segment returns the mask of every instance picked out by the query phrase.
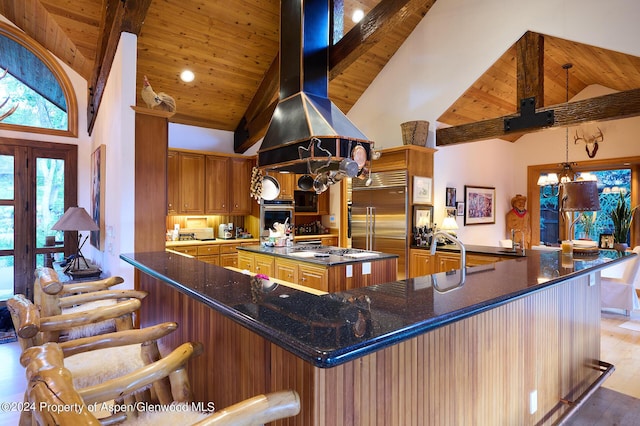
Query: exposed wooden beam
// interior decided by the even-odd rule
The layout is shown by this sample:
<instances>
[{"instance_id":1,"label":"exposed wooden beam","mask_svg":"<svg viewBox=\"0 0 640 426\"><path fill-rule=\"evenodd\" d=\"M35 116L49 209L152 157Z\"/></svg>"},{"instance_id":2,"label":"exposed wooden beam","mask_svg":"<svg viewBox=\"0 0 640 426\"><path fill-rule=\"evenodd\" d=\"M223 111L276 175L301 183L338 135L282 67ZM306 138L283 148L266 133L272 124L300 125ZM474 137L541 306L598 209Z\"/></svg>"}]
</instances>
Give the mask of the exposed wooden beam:
<instances>
[{"instance_id":1,"label":"exposed wooden beam","mask_svg":"<svg viewBox=\"0 0 640 426\"><path fill-rule=\"evenodd\" d=\"M330 78L332 79L341 73L372 47L392 31L396 26L401 25L408 16L418 13L424 16L436 0L383 0L373 9L337 43L331 47L329 56Z\"/></svg>"},{"instance_id":2,"label":"exposed wooden beam","mask_svg":"<svg viewBox=\"0 0 640 426\"><path fill-rule=\"evenodd\" d=\"M535 108L539 108L544 106L544 35L527 31L516 44L517 66L517 95L518 105L521 100L528 98L535 98Z\"/></svg>"},{"instance_id":3,"label":"exposed wooden beam","mask_svg":"<svg viewBox=\"0 0 640 426\"><path fill-rule=\"evenodd\" d=\"M89 83L89 97L87 113L88 119L88 132L91 134L99 108L103 94L120 38L121 32L129 32L138 36L152 0L106 0L106 6L101 26L101 32L96 59L91 79Z\"/></svg>"},{"instance_id":4,"label":"exposed wooden beam","mask_svg":"<svg viewBox=\"0 0 640 426\"><path fill-rule=\"evenodd\" d=\"M353 28L335 45L329 47L329 79L331 80L342 72L397 26L402 24L406 17L418 13L423 17L436 0L382 0L360 23ZM234 137L234 151L238 153L244 152L264 136L271 117L266 108L276 107L271 102L264 104L267 99L271 100L276 99L279 86L279 64L276 56L261 85L256 95L249 106L235 132Z\"/></svg>"},{"instance_id":5,"label":"exposed wooden beam","mask_svg":"<svg viewBox=\"0 0 640 426\"><path fill-rule=\"evenodd\" d=\"M504 127L504 119L518 117L516 114L453 127L436 129L436 146L442 146L482 140L507 137L513 140L513 136L520 136L526 133L532 133L549 128L564 127L592 121L605 121L640 116L640 88L558 105L536 109L536 113L543 113L554 110L555 120L554 124L535 129L527 129L521 132L505 132Z\"/></svg>"}]
</instances>

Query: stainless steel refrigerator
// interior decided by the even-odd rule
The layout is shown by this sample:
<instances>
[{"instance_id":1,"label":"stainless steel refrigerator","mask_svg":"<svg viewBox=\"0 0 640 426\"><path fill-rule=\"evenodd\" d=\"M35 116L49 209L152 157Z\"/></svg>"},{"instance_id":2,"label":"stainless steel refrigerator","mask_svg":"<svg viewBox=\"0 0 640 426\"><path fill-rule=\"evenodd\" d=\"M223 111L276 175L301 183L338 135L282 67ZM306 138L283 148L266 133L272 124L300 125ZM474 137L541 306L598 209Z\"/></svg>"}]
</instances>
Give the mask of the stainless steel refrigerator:
<instances>
[{"instance_id":1,"label":"stainless steel refrigerator","mask_svg":"<svg viewBox=\"0 0 640 426\"><path fill-rule=\"evenodd\" d=\"M372 173L372 182L370 186L365 186L365 180L352 179L351 196L351 247L396 254L399 256L398 261L398 279L404 279L408 274L409 227L407 175L407 171L391 171L387 172Z\"/></svg>"}]
</instances>

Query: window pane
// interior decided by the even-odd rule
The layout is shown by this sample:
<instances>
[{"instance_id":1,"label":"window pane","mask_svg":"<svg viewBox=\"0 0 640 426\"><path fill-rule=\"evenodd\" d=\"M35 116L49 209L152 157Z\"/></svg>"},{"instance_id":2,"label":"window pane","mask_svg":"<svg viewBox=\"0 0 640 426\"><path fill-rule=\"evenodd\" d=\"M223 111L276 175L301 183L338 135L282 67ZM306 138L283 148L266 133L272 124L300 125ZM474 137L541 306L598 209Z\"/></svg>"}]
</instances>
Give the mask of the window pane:
<instances>
[{"instance_id":1,"label":"window pane","mask_svg":"<svg viewBox=\"0 0 640 426\"><path fill-rule=\"evenodd\" d=\"M46 236L55 236L55 240L61 242L64 236L62 231L54 231L50 229L64 213L64 160L45 158L36 158L36 180L37 184L36 193L36 247L41 248L45 246L46 240Z\"/></svg>"},{"instance_id":2,"label":"window pane","mask_svg":"<svg viewBox=\"0 0 640 426\"><path fill-rule=\"evenodd\" d=\"M13 296L14 292L14 256L0 256L0 300L6 300Z\"/></svg>"},{"instance_id":3,"label":"window pane","mask_svg":"<svg viewBox=\"0 0 640 426\"><path fill-rule=\"evenodd\" d=\"M590 172L597 177L600 203L600 212L585 212L581 214L575 213L574 218L579 218L576 222L574 232L576 238L587 238L598 241L600 234L605 233L609 234L613 232L613 223L610 217L610 213L617 203L620 192L631 193L631 169L618 169ZM551 194L549 187L542 187L540 191L540 241L545 243L554 244L558 242L559 235L558 218L558 199Z\"/></svg>"},{"instance_id":4,"label":"window pane","mask_svg":"<svg viewBox=\"0 0 640 426\"><path fill-rule=\"evenodd\" d=\"M7 200L14 200L14 157L9 155L0 155L0 199Z\"/></svg>"},{"instance_id":5,"label":"window pane","mask_svg":"<svg viewBox=\"0 0 640 426\"><path fill-rule=\"evenodd\" d=\"M15 227L14 214L14 206L0 206L0 250L14 250L14 231Z\"/></svg>"}]
</instances>

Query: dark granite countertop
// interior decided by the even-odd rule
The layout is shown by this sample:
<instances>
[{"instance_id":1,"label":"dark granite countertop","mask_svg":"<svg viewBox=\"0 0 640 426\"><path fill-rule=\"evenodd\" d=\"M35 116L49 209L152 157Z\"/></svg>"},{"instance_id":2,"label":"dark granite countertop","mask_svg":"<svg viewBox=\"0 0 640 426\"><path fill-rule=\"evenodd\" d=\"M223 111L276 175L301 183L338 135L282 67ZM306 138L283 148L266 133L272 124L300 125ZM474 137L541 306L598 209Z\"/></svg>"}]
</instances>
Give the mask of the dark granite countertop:
<instances>
[{"instance_id":1,"label":"dark granite countertop","mask_svg":"<svg viewBox=\"0 0 640 426\"><path fill-rule=\"evenodd\" d=\"M246 251L261 254L265 254L297 261L305 262L325 266L330 266L353 263L367 262L398 257L398 255L366 250L308 244L297 244L289 247L267 247L260 245L240 246L236 248L240 251Z\"/></svg>"},{"instance_id":2,"label":"dark granite countertop","mask_svg":"<svg viewBox=\"0 0 640 426\"><path fill-rule=\"evenodd\" d=\"M259 279L187 257L168 252L124 254L120 256L126 262L205 304L276 344L318 367L327 368L352 360L434 329L485 311L574 277L593 272L624 260L636 254L601 250L597 258L589 259L574 258L568 261L559 252L529 251L526 256L487 265L467 268L466 282L463 286L454 288L461 271L436 274L357 289L346 292L318 296L281 285L264 287Z\"/></svg>"}]
</instances>

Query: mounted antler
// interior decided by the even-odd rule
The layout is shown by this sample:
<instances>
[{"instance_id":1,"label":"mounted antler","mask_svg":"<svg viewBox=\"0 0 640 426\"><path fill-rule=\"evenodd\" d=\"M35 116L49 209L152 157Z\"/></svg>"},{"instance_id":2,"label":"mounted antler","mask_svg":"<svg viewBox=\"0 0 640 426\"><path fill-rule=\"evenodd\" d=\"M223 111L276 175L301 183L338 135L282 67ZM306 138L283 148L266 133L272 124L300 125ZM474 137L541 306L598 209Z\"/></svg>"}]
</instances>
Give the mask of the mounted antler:
<instances>
[{"instance_id":1,"label":"mounted antler","mask_svg":"<svg viewBox=\"0 0 640 426\"><path fill-rule=\"evenodd\" d=\"M18 106L18 104L14 104L8 111L4 113L0 114L0 122L12 114L17 110ZM10 97L7 97L0 105L0 109L4 107L8 101L9 101ZM7 74L9 69L5 69L1 76L0 75L0 80L4 78Z\"/></svg>"},{"instance_id":2,"label":"mounted antler","mask_svg":"<svg viewBox=\"0 0 640 426\"><path fill-rule=\"evenodd\" d=\"M597 128L598 129L598 133L589 137L579 137L577 129L574 138L574 143L578 143L581 139L585 144L585 149L587 153L589 158L594 158L597 152L598 148L598 143L603 141L604 137L601 129Z\"/></svg>"}]
</instances>

